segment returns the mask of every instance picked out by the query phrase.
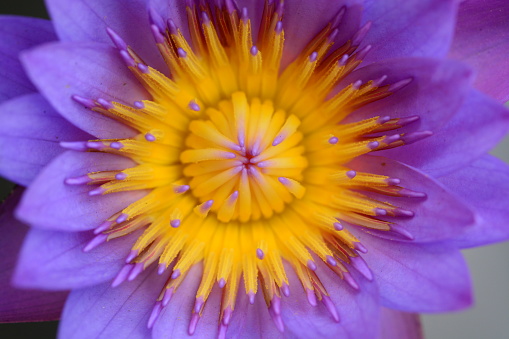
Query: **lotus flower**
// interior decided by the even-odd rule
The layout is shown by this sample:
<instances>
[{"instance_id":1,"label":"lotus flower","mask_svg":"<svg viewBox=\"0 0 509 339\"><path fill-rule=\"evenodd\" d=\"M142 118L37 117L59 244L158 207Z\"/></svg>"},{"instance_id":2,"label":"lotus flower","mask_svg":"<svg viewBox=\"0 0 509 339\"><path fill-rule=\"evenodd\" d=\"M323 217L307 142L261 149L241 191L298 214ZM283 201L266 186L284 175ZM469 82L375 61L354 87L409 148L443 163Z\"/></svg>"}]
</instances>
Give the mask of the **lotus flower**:
<instances>
[{"instance_id":1,"label":"lotus flower","mask_svg":"<svg viewBox=\"0 0 509 339\"><path fill-rule=\"evenodd\" d=\"M509 99L508 68L502 63L509 47L505 38L507 1L448 1L296 0L281 1L47 0L52 22L27 18L3 17L0 47L2 61L0 151L2 176L28 188L6 203L2 220L8 251L2 257L10 266L25 230L11 215L17 200L16 218L31 226L21 248L12 283L18 288L69 291L58 332L61 338L177 338L189 336L210 338L371 338L420 337L417 312L440 312L468 308L472 300L468 271L459 249L509 239L506 214L509 168L486 153L508 132L509 114L500 102ZM3 305L4 320L55 319L66 292L14 294Z\"/></svg>"}]
</instances>

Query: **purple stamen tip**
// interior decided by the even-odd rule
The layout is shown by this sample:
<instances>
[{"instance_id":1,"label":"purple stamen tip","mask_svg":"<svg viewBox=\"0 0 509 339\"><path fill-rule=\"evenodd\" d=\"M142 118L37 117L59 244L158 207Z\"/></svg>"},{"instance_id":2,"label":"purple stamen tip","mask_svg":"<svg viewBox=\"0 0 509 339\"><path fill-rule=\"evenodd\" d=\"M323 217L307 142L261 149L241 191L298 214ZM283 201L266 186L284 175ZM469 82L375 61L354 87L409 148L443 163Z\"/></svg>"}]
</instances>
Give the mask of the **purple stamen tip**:
<instances>
[{"instance_id":1,"label":"purple stamen tip","mask_svg":"<svg viewBox=\"0 0 509 339\"><path fill-rule=\"evenodd\" d=\"M134 267L134 265L132 264L127 264L121 269L113 281L111 285L114 288L118 286L127 279L128 276L131 271Z\"/></svg>"},{"instance_id":2,"label":"purple stamen tip","mask_svg":"<svg viewBox=\"0 0 509 339\"><path fill-rule=\"evenodd\" d=\"M152 24L151 27L151 31L157 44L163 44L165 41L164 37L160 30L156 25Z\"/></svg>"},{"instance_id":3,"label":"purple stamen tip","mask_svg":"<svg viewBox=\"0 0 509 339\"><path fill-rule=\"evenodd\" d=\"M373 141L368 143L368 148L372 150L377 149L375 148L379 147L379 142L377 141Z\"/></svg>"},{"instance_id":4,"label":"purple stamen tip","mask_svg":"<svg viewBox=\"0 0 509 339\"><path fill-rule=\"evenodd\" d=\"M352 88L356 90L357 90L361 87L362 83L362 80L358 80L352 84Z\"/></svg>"},{"instance_id":5,"label":"purple stamen tip","mask_svg":"<svg viewBox=\"0 0 509 339\"><path fill-rule=\"evenodd\" d=\"M281 291L284 296L289 297L290 295L290 290L288 285L289 284L283 283L281 287Z\"/></svg>"},{"instance_id":6,"label":"purple stamen tip","mask_svg":"<svg viewBox=\"0 0 509 339\"><path fill-rule=\"evenodd\" d=\"M187 53L184 49L180 48L179 49L178 47L177 52L180 58L185 58L187 57Z\"/></svg>"},{"instance_id":7,"label":"purple stamen tip","mask_svg":"<svg viewBox=\"0 0 509 339\"><path fill-rule=\"evenodd\" d=\"M170 223L171 227L176 228L180 226L181 222L181 220L179 219L174 219L170 221Z\"/></svg>"},{"instance_id":8,"label":"purple stamen tip","mask_svg":"<svg viewBox=\"0 0 509 339\"><path fill-rule=\"evenodd\" d=\"M85 107L89 109L95 107L96 105L94 101L90 99L85 98L77 95L73 95L71 98L76 102Z\"/></svg>"},{"instance_id":9,"label":"purple stamen tip","mask_svg":"<svg viewBox=\"0 0 509 339\"><path fill-rule=\"evenodd\" d=\"M386 180L387 184L390 185L394 186L400 184L401 182L401 180L397 178L389 178L387 179Z\"/></svg>"},{"instance_id":10,"label":"purple stamen tip","mask_svg":"<svg viewBox=\"0 0 509 339\"><path fill-rule=\"evenodd\" d=\"M405 188L404 188L398 191L398 193L399 195L412 198L425 198L427 197L426 193L413 191Z\"/></svg>"},{"instance_id":11,"label":"purple stamen tip","mask_svg":"<svg viewBox=\"0 0 509 339\"><path fill-rule=\"evenodd\" d=\"M144 263L136 263L130 273L127 280L129 281L133 281L144 269Z\"/></svg>"},{"instance_id":12,"label":"purple stamen tip","mask_svg":"<svg viewBox=\"0 0 509 339\"><path fill-rule=\"evenodd\" d=\"M309 61L311 62L315 62L317 60L318 54L316 51L312 53L311 54L309 57Z\"/></svg>"},{"instance_id":13,"label":"purple stamen tip","mask_svg":"<svg viewBox=\"0 0 509 339\"><path fill-rule=\"evenodd\" d=\"M406 145L411 144L433 135L433 132L429 131L418 131L420 132L415 132L406 134L401 136L401 138Z\"/></svg>"},{"instance_id":14,"label":"purple stamen tip","mask_svg":"<svg viewBox=\"0 0 509 339\"><path fill-rule=\"evenodd\" d=\"M118 180L125 180L128 176L128 175L122 172L119 172L121 173L117 173L115 176L115 179Z\"/></svg>"},{"instance_id":15,"label":"purple stamen tip","mask_svg":"<svg viewBox=\"0 0 509 339\"><path fill-rule=\"evenodd\" d=\"M346 176L351 179L355 178L357 174L358 173L354 170L350 170L346 172Z\"/></svg>"},{"instance_id":16,"label":"purple stamen tip","mask_svg":"<svg viewBox=\"0 0 509 339\"><path fill-rule=\"evenodd\" d=\"M353 289L358 290L359 288L359 286L355 280L349 272L344 272L343 275L344 281L346 281Z\"/></svg>"},{"instance_id":17,"label":"purple stamen tip","mask_svg":"<svg viewBox=\"0 0 509 339\"><path fill-rule=\"evenodd\" d=\"M352 46L358 46L364 38L368 32L371 27L372 23L371 22L367 22L354 36L352 40Z\"/></svg>"},{"instance_id":18,"label":"purple stamen tip","mask_svg":"<svg viewBox=\"0 0 509 339\"><path fill-rule=\"evenodd\" d=\"M199 313L201 311L203 304L204 306L204 301L202 297L197 297L195 301L194 310L195 313Z\"/></svg>"},{"instance_id":19,"label":"purple stamen tip","mask_svg":"<svg viewBox=\"0 0 509 339\"><path fill-rule=\"evenodd\" d=\"M247 7L243 7L241 10L241 19L243 22L247 22L249 18L248 17L248 11Z\"/></svg>"},{"instance_id":20,"label":"purple stamen tip","mask_svg":"<svg viewBox=\"0 0 509 339\"><path fill-rule=\"evenodd\" d=\"M397 208L393 210L394 214L399 217L414 217L415 215L416 214L412 211L406 210L399 208Z\"/></svg>"},{"instance_id":21,"label":"purple stamen tip","mask_svg":"<svg viewBox=\"0 0 509 339\"><path fill-rule=\"evenodd\" d=\"M276 34L280 34L283 30L283 25L282 21L278 21L275 27L275 30Z\"/></svg>"},{"instance_id":22,"label":"purple stamen tip","mask_svg":"<svg viewBox=\"0 0 509 339\"><path fill-rule=\"evenodd\" d=\"M178 30L177 27L172 19L168 19L167 21L167 25L168 29L169 30L171 35L175 35L178 34Z\"/></svg>"},{"instance_id":23,"label":"purple stamen tip","mask_svg":"<svg viewBox=\"0 0 509 339\"><path fill-rule=\"evenodd\" d=\"M255 293L251 292L249 292L248 295L249 301L252 306L255 302L255 295L256 297Z\"/></svg>"},{"instance_id":24,"label":"purple stamen tip","mask_svg":"<svg viewBox=\"0 0 509 339\"><path fill-rule=\"evenodd\" d=\"M121 50L120 53L121 57L124 61L127 66L130 67L134 67L136 66L136 62L135 61L131 56L126 50Z\"/></svg>"},{"instance_id":25,"label":"purple stamen tip","mask_svg":"<svg viewBox=\"0 0 509 339\"><path fill-rule=\"evenodd\" d=\"M342 224L338 222L334 222L336 223L333 223L334 228L336 231L340 231L344 229L342 228L344 228Z\"/></svg>"},{"instance_id":26,"label":"purple stamen tip","mask_svg":"<svg viewBox=\"0 0 509 339\"><path fill-rule=\"evenodd\" d=\"M87 175L83 175L85 176L73 177L65 179L65 184L70 185L83 185L88 183L92 181Z\"/></svg>"},{"instance_id":27,"label":"purple stamen tip","mask_svg":"<svg viewBox=\"0 0 509 339\"><path fill-rule=\"evenodd\" d=\"M203 206L204 209L207 210L211 208L214 202L214 200L208 200Z\"/></svg>"},{"instance_id":28,"label":"purple stamen tip","mask_svg":"<svg viewBox=\"0 0 509 339\"><path fill-rule=\"evenodd\" d=\"M100 150L106 147L103 143L104 142L98 141L88 141L86 144L86 145L88 148Z\"/></svg>"},{"instance_id":29,"label":"purple stamen tip","mask_svg":"<svg viewBox=\"0 0 509 339\"><path fill-rule=\"evenodd\" d=\"M264 253L262 249L258 248L257 248L256 252L257 258L261 260L264 259Z\"/></svg>"},{"instance_id":30,"label":"purple stamen tip","mask_svg":"<svg viewBox=\"0 0 509 339\"><path fill-rule=\"evenodd\" d=\"M349 55L348 54L344 54L341 58L338 63L339 66L345 66L349 58Z\"/></svg>"},{"instance_id":31,"label":"purple stamen tip","mask_svg":"<svg viewBox=\"0 0 509 339\"><path fill-rule=\"evenodd\" d=\"M373 86L378 87L380 87L383 82L387 79L387 75L384 75L378 79L374 80L373 82Z\"/></svg>"},{"instance_id":32,"label":"purple stamen tip","mask_svg":"<svg viewBox=\"0 0 509 339\"><path fill-rule=\"evenodd\" d=\"M229 307L228 307L224 310L223 315L221 322L223 325L228 325L230 322L233 314L233 310Z\"/></svg>"},{"instance_id":33,"label":"purple stamen tip","mask_svg":"<svg viewBox=\"0 0 509 339\"><path fill-rule=\"evenodd\" d=\"M201 15L203 24L208 24L210 23L210 19L207 13L205 12L201 12Z\"/></svg>"},{"instance_id":34,"label":"purple stamen tip","mask_svg":"<svg viewBox=\"0 0 509 339\"><path fill-rule=\"evenodd\" d=\"M138 62L137 67L140 71L141 72L145 74L148 74L149 72L149 67L147 65L140 63L139 64Z\"/></svg>"},{"instance_id":35,"label":"purple stamen tip","mask_svg":"<svg viewBox=\"0 0 509 339\"><path fill-rule=\"evenodd\" d=\"M131 250L128 256L127 256L125 260L126 264L130 263L133 259L137 257L139 252L136 250Z\"/></svg>"},{"instance_id":36,"label":"purple stamen tip","mask_svg":"<svg viewBox=\"0 0 509 339\"><path fill-rule=\"evenodd\" d=\"M328 142L333 145L337 144L339 140L337 137L333 136L334 137L329 138Z\"/></svg>"},{"instance_id":37,"label":"purple stamen tip","mask_svg":"<svg viewBox=\"0 0 509 339\"><path fill-rule=\"evenodd\" d=\"M366 45L362 50L358 52L357 57L357 59L361 60L364 59L369 52L372 48L372 45Z\"/></svg>"},{"instance_id":38,"label":"purple stamen tip","mask_svg":"<svg viewBox=\"0 0 509 339\"><path fill-rule=\"evenodd\" d=\"M162 275L166 270L166 265L163 263L162 263L158 265L158 272L157 270L158 275Z\"/></svg>"},{"instance_id":39,"label":"purple stamen tip","mask_svg":"<svg viewBox=\"0 0 509 339\"><path fill-rule=\"evenodd\" d=\"M177 270L174 270L171 276L171 279L177 279L181 274L180 270L179 269L175 269Z\"/></svg>"},{"instance_id":40,"label":"purple stamen tip","mask_svg":"<svg viewBox=\"0 0 509 339\"><path fill-rule=\"evenodd\" d=\"M145 135L145 139L150 142L152 142L156 141L156 137L154 135L150 133L146 133Z\"/></svg>"},{"instance_id":41,"label":"purple stamen tip","mask_svg":"<svg viewBox=\"0 0 509 339\"><path fill-rule=\"evenodd\" d=\"M390 224L391 231L392 231L400 235L409 240L413 240L415 239L413 235L411 233L401 226L397 224L392 224L391 226Z\"/></svg>"},{"instance_id":42,"label":"purple stamen tip","mask_svg":"<svg viewBox=\"0 0 509 339\"><path fill-rule=\"evenodd\" d=\"M311 306L316 307L317 305L317 301L315 292L312 290L306 289L307 299L309 303Z\"/></svg>"},{"instance_id":43,"label":"purple stamen tip","mask_svg":"<svg viewBox=\"0 0 509 339\"><path fill-rule=\"evenodd\" d=\"M60 142L59 145L64 148L66 149L83 152L84 151L88 150L87 143L88 142L84 142L80 141L78 142Z\"/></svg>"},{"instance_id":44,"label":"purple stamen tip","mask_svg":"<svg viewBox=\"0 0 509 339\"><path fill-rule=\"evenodd\" d=\"M93 233L97 235L110 228L113 223L114 222L108 221L106 221L94 229Z\"/></svg>"},{"instance_id":45,"label":"purple stamen tip","mask_svg":"<svg viewBox=\"0 0 509 339\"><path fill-rule=\"evenodd\" d=\"M308 259L307 266L310 270L315 271L317 268L316 264L310 259L309 261Z\"/></svg>"},{"instance_id":46,"label":"purple stamen tip","mask_svg":"<svg viewBox=\"0 0 509 339\"><path fill-rule=\"evenodd\" d=\"M97 188L88 192L89 196L93 196L102 195L105 191L105 189L101 187L99 187Z\"/></svg>"},{"instance_id":47,"label":"purple stamen tip","mask_svg":"<svg viewBox=\"0 0 509 339\"><path fill-rule=\"evenodd\" d=\"M145 104L141 101L135 101L134 103L134 107L138 109L143 109L145 108Z\"/></svg>"},{"instance_id":48,"label":"purple stamen tip","mask_svg":"<svg viewBox=\"0 0 509 339\"><path fill-rule=\"evenodd\" d=\"M224 278L222 278L218 281L218 285L220 288L224 288L226 284L226 282Z\"/></svg>"},{"instance_id":49,"label":"purple stamen tip","mask_svg":"<svg viewBox=\"0 0 509 339\"><path fill-rule=\"evenodd\" d=\"M121 213L119 217L117 217L116 221L117 223L121 223L127 220L129 216L129 215L125 213Z\"/></svg>"},{"instance_id":50,"label":"purple stamen tip","mask_svg":"<svg viewBox=\"0 0 509 339\"><path fill-rule=\"evenodd\" d=\"M200 111L200 107L196 102L192 101L188 105L190 109L194 111Z\"/></svg>"},{"instance_id":51,"label":"purple stamen tip","mask_svg":"<svg viewBox=\"0 0 509 339\"><path fill-rule=\"evenodd\" d=\"M108 235L106 234L100 234L96 236L83 248L83 252L88 252L95 248L106 241L108 237Z\"/></svg>"},{"instance_id":52,"label":"purple stamen tip","mask_svg":"<svg viewBox=\"0 0 509 339\"><path fill-rule=\"evenodd\" d=\"M111 28L107 27L106 29L107 33L112 41L119 50L125 50L127 49L127 45L123 39L114 31Z\"/></svg>"},{"instance_id":53,"label":"purple stamen tip","mask_svg":"<svg viewBox=\"0 0 509 339\"><path fill-rule=\"evenodd\" d=\"M284 177L280 177L279 176L278 181L281 183L286 186L287 185L291 184L290 183L289 179L288 179Z\"/></svg>"},{"instance_id":54,"label":"purple stamen tip","mask_svg":"<svg viewBox=\"0 0 509 339\"><path fill-rule=\"evenodd\" d=\"M327 37L327 39L329 43L334 41L337 36L337 35L339 32L339 31L337 28L333 30L331 34Z\"/></svg>"},{"instance_id":55,"label":"purple stamen tip","mask_svg":"<svg viewBox=\"0 0 509 339\"><path fill-rule=\"evenodd\" d=\"M171 299L173 295L174 289L173 287L168 289L167 289L164 294L163 298L162 303L164 307L168 305L168 304L171 300Z\"/></svg>"},{"instance_id":56,"label":"purple stamen tip","mask_svg":"<svg viewBox=\"0 0 509 339\"><path fill-rule=\"evenodd\" d=\"M114 149L119 150L123 148L125 146L120 142L112 142L111 144L110 142L110 147Z\"/></svg>"},{"instance_id":57,"label":"purple stamen tip","mask_svg":"<svg viewBox=\"0 0 509 339\"><path fill-rule=\"evenodd\" d=\"M387 215L387 211L385 209L379 208L374 208L373 210L377 217L378 216L385 216Z\"/></svg>"},{"instance_id":58,"label":"purple stamen tip","mask_svg":"<svg viewBox=\"0 0 509 339\"><path fill-rule=\"evenodd\" d=\"M188 329L188 333L190 336L194 335L195 332L197 327L198 322L200 318L200 317L199 313L193 313L190 321Z\"/></svg>"},{"instance_id":59,"label":"purple stamen tip","mask_svg":"<svg viewBox=\"0 0 509 339\"><path fill-rule=\"evenodd\" d=\"M402 80L395 83L389 86L388 91L393 92L401 89L409 84L413 81L413 78L409 78Z\"/></svg>"},{"instance_id":60,"label":"purple stamen tip","mask_svg":"<svg viewBox=\"0 0 509 339\"><path fill-rule=\"evenodd\" d=\"M326 258L327 263L332 266L336 266L337 264L336 260L331 256L329 254Z\"/></svg>"},{"instance_id":61,"label":"purple stamen tip","mask_svg":"<svg viewBox=\"0 0 509 339\"><path fill-rule=\"evenodd\" d=\"M367 249L362 243L358 242L354 242L354 248L358 251L365 254L369 251Z\"/></svg>"},{"instance_id":62,"label":"purple stamen tip","mask_svg":"<svg viewBox=\"0 0 509 339\"><path fill-rule=\"evenodd\" d=\"M335 322L339 322L340 320L339 315L335 306L329 296L324 295L322 298L322 301L331 315Z\"/></svg>"},{"instance_id":63,"label":"purple stamen tip","mask_svg":"<svg viewBox=\"0 0 509 339\"><path fill-rule=\"evenodd\" d=\"M258 52L258 48L256 46L252 46L250 50L250 52L252 56L256 56Z\"/></svg>"},{"instance_id":64,"label":"purple stamen tip","mask_svg":"<svg viewBox=\"0 0 509 339\"><path fill-rule=\"evenodd\" d=\"M114 108L114 105L110 102L102 98L98 98L97 101L101 106L107 110L110 110Z\"/></svg>"},{"instance_id":65,"label":"purple stamen tip","mask_svg":"<svg viewBox=\"0 0 509 339\"><path fill-rule=\"evenodd\" d=\"M395 134L395 135L388 136L384 139L384 143L389 144L390 144L401 139L401 136L399 134Z\"/></svg>"},{"instance_id":66,"label":"purple stamen tip","mask_svg":"<svg viewBox=\"0 0 509 339\"><path fill-rule=\"evenodd\" d=\"M385 117L380 117L377 121L378 124L382 124L386 123L391 120L390 116L383 116Z\"/></svg>"},{"instance_id":67,"label":"purple stamen tip","mask_svg":"<svg viewBox=\"0 0 509 339\"><path fill-rule=\"evenodd\" d=\"M285 137L284 135L277 135L272 144L272 146L276 146L280 144L280 143L284 141Z\"/></svg>"},{"instance_id":68,"label":"purple stamen tip","mask_svg":"<svg viewBox=\"0 0 509 339\"><path fill-rule=\"evenodd\" d=\"M147 323L147 328L150 329L152 328L159 316L162 310L163 306L161 301L157 301L159 302L156 302L154 307Z\"/></svg>"},{"instance_id":69,"label":"purple stamen tip","mask_svg":"<svg viewBox=\"0 0 509 339\"><path fill-rule=\"evenodd\" d=\"M180 186L176 186L174 190L175 193L183 193L189 190L190 188L190 186L188 185L178 185Z\"/></svg>"}]
</instances>

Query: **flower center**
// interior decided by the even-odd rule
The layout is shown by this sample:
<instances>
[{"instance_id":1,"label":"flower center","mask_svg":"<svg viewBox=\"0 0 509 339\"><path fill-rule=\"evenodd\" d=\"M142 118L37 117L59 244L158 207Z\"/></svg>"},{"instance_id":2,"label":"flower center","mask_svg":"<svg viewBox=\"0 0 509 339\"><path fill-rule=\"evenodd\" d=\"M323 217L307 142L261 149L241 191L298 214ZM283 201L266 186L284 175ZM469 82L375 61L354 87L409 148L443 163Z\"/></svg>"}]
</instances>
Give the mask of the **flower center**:
<instances>
[{"instance_id":1,"label":"flower center","mask_svg":"<svg viewBox=\"0 0 509 339\"><path fill-rule=\"evenodd\" d=\"M185 166L184 175L190 178L190 185L192 192L202 203L198 208L198 213L206 213L209 209L217 213L217 217L222 223L237 219L243 222L265 218L270 218L273 214L282 212L286 203L292 200L289 190L301 197L305 191L297 181L302 179L302 171L307 165L307 161L303 156L304 148L301 144L303 136L297 129L300 123L299 119L291 114L288 118L283 110L275 110L271 101L267 100L263 102L259 99L253 99L249 103L244 92L234 92L231 100L219 102L218 109L210 108L204 110L208 120L192 120L189 126L190 134L186 140L187 149L181 153L180 159Z\"/></svg>"},{"instance_id":2,"label":"flower center","mask_svg":"<svg viewBox=\"0 0 509 339\"><path fill-rule=\"evenodd\" d=\"M355 269L369 280L373 276L360 255L367 250L347 229L353 226L408 239L413 237L395 222L393 218L411 218L414 213L385 202L383 197L422 198L425 194L402 188L398 178L356 171L349 167L350 161L368 153L404 145L428 136L428 132L393 134L389 132L416 121L416 117L399 118L381 117L346 123L345 119L358 108L386 97L409 83L410 78L385 86L386 76L365 82L344 83L345 79L361 62L371 46L358 50L362 38L369 28L369 23L340 47L332 49L345 8L308 44L297 58L280 73L281 61L285 41L282 21L283 1L266 1L256 46L251 36L251 25L246 9L239 11L230 0L217 7L207 2L188 2L187 10L191 45L170 19L166 28L152 24L155 41L172 74L170 78L145 64L112 30L108 31L127 66L151 95L151 99L129 105L97 98L93 100L75 96L75 100L95 111L120 121L137 131L138 135L126 139L65 143L72 150L105 152L129 157L137 164L131 168L90 173L76 178L67 178L66 183L96 185L89 195L142 190L148 192L144 197L115 213L95 229L95 236L84 249L89 251L104 242L142 230L113 286L136 278L148 265L158 262L160 275L169 270L170 279L158 298L149 322L152 326L193 265L203 262L203 276L197 292L189 333L194 332L214 283L225 289L221 303L220 338L224 336L235 305L242 277L245 291L252 304L259 289L263 294L275 323L280 330L284 329L280 315L280 298L289 295L289 282L284 261L295 271L303 288L311 305L321 300L337 322L337 312L318 276L316 258L354 288L359 288L349 271ZM151 22L163 22L156 17Z\"/></svg>"}]
</instances>

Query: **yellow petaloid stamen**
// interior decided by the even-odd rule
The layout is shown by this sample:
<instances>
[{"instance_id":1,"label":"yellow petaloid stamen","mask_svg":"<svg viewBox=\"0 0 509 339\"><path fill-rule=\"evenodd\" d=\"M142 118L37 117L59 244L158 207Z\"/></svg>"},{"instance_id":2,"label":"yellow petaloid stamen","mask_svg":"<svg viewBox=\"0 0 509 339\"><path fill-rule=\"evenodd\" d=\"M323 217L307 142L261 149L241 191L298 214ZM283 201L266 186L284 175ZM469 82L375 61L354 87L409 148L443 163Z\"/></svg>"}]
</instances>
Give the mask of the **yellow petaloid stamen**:
<instances>
[{"instance_id":1,"label":"yellow petaloid stamen","mask_svg":"<svg viewBox=\"0 0 509 339\"><path fill-rule=\"evenodd\" d=\"M356 285L349 273L349 264L365 250L356 238L344 228L342 221L375 230L394 230L397 226L379 216L412 216L409 212L360 192L369 191L395 196L405 196L410 191L398 186L399 179L367 173L358 173L347 167L349 161L368 152L404 144L403 135L387 136L383 133L401 126L406 122L377 117L357 122L342 122L356 108L391 94L389 86L379 86L385 78L365 83L352 83L332 95L331 90L362 61L351 41L329 53L335 28L331 23L308 45L303 53L280 75L280 65L284 44L284 33L281 22L282 4L267 1L256 47L251 36L251 23L245 10L240 13L228 6L221 8L194 5L187 9L192 45L171 22L165 33L153 25L156 42L172 74L171 78L147 66L129 49L120 51L128 66L152 97L131 107L115 102L78 100L138 131L138 135L131 139L91 141L85 145L91 150L123 155L135 161L135 166L124 170L91 173L86 177L67 179L70 184L86 183L100 185L91 191L91 195L145 189L145 196L110 218L96 230L97 237L86 247L87 251L104 241L143 229L128 258L128 264L114 281L115 286L124 279L132 279L154 261L158 261L160 274L171 267L171 279L158 300L165 306L192 266L202 261L204 268L190 327L192 333L215 282L224 289L221 311L221 327L228 325L242 277L245 291L253 303L255 294L261 288L277 324L281 324L277 311L280 294L288 295L289 283L284 260L295 270L311 302L322 299L334 316L325 288L321 285L313 253L355 289Z\"/></svg>"}]
</instances>

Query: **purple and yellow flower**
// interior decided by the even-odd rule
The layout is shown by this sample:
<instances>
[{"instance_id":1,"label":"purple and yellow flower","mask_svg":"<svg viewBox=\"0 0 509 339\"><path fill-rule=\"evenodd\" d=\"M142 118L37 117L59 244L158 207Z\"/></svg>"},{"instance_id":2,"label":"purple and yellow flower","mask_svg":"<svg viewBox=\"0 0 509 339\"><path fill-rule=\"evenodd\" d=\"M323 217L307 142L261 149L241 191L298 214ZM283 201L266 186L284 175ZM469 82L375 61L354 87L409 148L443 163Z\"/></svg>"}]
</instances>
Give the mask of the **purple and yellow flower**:
<instances>
[{"instance_id":1,"label":"purple and yellow flower","mask_svg":"<svg viewBox=\"0 0 509 339\"><path fill-rule=\"evenodd\" d=\"M503 17L509 10L504 1L361 1L279 1L47 0L53 24L37 19L2 17L2 77L0 172L7 178L26 187L15 214L31 227L25 239L13 280L16 287L47 290L71 290L62 313L61 338L194 337L387 338L421 336L416 312L438 312L468 308L472 299L468 270L458 249L509 239L506 211L509 168L487 153L509 130L509 114L500 102L509 99L507 68L498 57L509 50ZM65 292L33 296L40 307L15 299L5 303L6 320L53 318ZM10 249L2 258L12 262L24 230L12 217L13 202L8 202L3 222ZM488 21L492 25L488 38L477 30ZM480 72L476 82L469 64ZM21 63L11 57L21 52ZM18 305L32 310L30 317Z\"/></svg>"}]
</instances>

